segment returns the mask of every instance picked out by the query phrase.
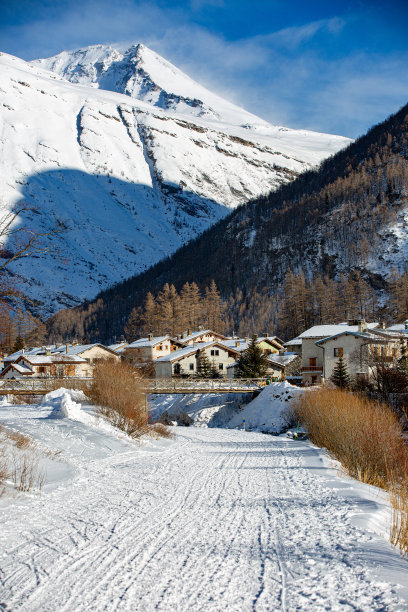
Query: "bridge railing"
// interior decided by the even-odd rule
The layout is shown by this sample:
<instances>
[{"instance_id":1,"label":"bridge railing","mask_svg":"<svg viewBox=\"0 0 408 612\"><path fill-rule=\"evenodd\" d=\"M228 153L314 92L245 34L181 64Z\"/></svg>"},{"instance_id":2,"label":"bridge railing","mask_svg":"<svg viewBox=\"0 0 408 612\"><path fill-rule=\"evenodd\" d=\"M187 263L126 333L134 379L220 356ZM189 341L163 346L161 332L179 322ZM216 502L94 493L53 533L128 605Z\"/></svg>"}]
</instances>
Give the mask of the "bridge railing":
<instances>
[{"instance_id":1,"label":"bridge railing","mask_svg":"<svg viewBox=\"0 0 408 612\"><path fill-rule=\"evenodd\" d=\"M18 379L0 379L0 392L6 392L21 391L31 392L40 391L38 392L50 391L60 387L75 388L80 388L86 385L90 385L93 379L90 377L86 378L72 377L40 377L27 379L22 378Z\"/></svg>"},{"instance_id":2,"label":"bridge railing","mask_svg":"<svg viewBox=\"0 0 408 612\"><path fill-rule=\"evenodd\" d=\"M202 379L188 378L164 378L148 379L143 382L143 387L146 393L154 393L195 392L197 393L239 391L247 392L261 389L267 382L267 378ZM82 388L92 383L93 378L60 377L43 377L45 378L15 379L0 379L0 394L17 392L36 393L34 392L44 393L61 387L74 388Z\"/></svg>"},{"instance_id":3,"label":"bridge railing","mask_svg":"<svg viewBox=\"0 0 408 612\"><path fill-rule=\"evenodd\" d=\"M239 378L229 379L225 378L219 379L176 378L157 378L146 381L145 388L147 392L155 393L168 391L169 393L177 391L182 392L183 390L192 392L234 391L241 390L245 391L258 390L266 385L267 379L263 378Z\"/></svg>"}]
</instances>

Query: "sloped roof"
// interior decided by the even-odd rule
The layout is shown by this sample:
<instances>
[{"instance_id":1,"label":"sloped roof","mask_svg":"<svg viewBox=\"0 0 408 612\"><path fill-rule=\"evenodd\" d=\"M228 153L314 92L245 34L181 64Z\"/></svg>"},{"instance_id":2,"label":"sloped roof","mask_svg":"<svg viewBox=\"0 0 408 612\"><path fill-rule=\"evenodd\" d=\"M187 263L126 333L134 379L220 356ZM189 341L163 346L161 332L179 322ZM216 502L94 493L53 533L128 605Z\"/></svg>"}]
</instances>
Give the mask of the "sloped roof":
<instances>
[{"instance_id":1,"label":"sloped roof","mask_svg":"<svg viewBox=\"0 0 408 612\"><path fill-rule=\"evenodd\" d=\"M217 332L215 332L209 329L205 329L207 330L195 331L191 333L191 334L187 336L182 338L180 336L179 341L183 343L193 340L194 340L198 337L209 334L213 334L213 335L223 339L224 340L228 339L227 338L227 337Z\"/></svg>"},{"instance_id":2,"label":"sloped roof","mask_svg":"<svg viewBox=\"0 0 408 612\"><path fill-rule=\"evenodd\" d=\"M64 354L62 355L57 354L47 355L28 355L24 354L19 357L18 362L24 359L33 365L43 365L61 363L87 363L86 359L83 358L77 355Z\"/></svg>"},{"instance_id":3,"label":"sloped roof","mask_svg":"<svg viewBox=\"0 0 408 612\"><path fill-rule=\"evenodd\" d=\"M297 346L302 344L302 338L298 337L296 337L289 341L284 343L284 346Z\"/></svg>"},{"instance_id":4,"label":"sloped roof","mask_svg":"<svg viewBox=\"0 0 408 612\"><path fill-rule=\"evenodd\" d=\"M361 338L375 342L381 341L386 342L391 339L395 339L390 336L382 335L366 332L355 332L346 330L333 335L326 338L321 339L315 342L316 345L321 344L344 335L349 335L353 336L357 338Z\"/></svg>"},{"instance_id":5,"label":"sloped roof","mask_svg":"<svg viewBox=\"0 0 408 612\"><path fill-rule=\"evenodd\" d=\"M146 338L141 338L129 344L124 348L135 348L148 347L152 347L163 342L167 340L171 340L170 336L168 335L164 335L166 336L153 337L152 341L151 339L150 341L148 337Z\"/></svg>"},{"instance_id":6,"label":"sloped roof","mask_svg":"<svg viewBox=\"0 0 408 612\"><path fill-rule=\"evenodd\" d=\"M292 353L291 354L281 355L272 355L268 356L268 361L279 366L285 367L289 364L295 360L301 358L297 355Z\"/></svg>"},{"instance_id":7,"label":"sloped roof","mask_svg":"<svg viewBox=\"0 0 408 612\"><path fill-rule=\"evenodd\" d=\"M237 354L239 352L233 347L228 346L223 342L214 340L206 343L196 343L195 345L191 345L173 352L168 355L159 358L154 362L171 362L176 361L189 355L199 351L202 349L207 348L214 346L218 346L224 350L231 351Z\"/></svg>"},{"instance_id":8,"label":"sloped roof","mask_svg":"<svg viewBox=\"0 0 408 612\"><path fill-rule=\"evenodd\" d=\"M358 325L349 325L343 323L339 324L325 325L320 325L314 326L305 331L297 337L301 339L310 338L326 338L337 335L337 334L348 331L349 332L358 332ZM367 323L367 329L373 329L380 325L376 322L374 323Z\"/></svg>"}]
</instances>

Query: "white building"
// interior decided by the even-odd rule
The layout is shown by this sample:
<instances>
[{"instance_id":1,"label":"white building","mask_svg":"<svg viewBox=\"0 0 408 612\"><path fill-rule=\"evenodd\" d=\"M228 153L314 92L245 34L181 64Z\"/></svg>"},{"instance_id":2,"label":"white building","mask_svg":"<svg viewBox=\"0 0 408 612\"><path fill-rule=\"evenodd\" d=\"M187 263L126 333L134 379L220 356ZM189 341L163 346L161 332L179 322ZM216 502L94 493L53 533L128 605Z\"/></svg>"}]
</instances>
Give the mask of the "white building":
<instances>
[{"instance_id":1,"label":"white building","mask_svg":"<svg viewBox=\"0 0 408 612\"><path fill-rule=\"evenodd\" d=\"M27 355L23 354L14 362L7 365L0 374L0 378L5 379L57 377L87 377L92 375L88 362L83 358L76 355Z\"/></svg>"},{"instance_id":2,"label":"white building","mask_svg":"<svg viewBox=\"0 0 408 612\"><path fill-rule=\"evenodd\" d=\"M322 346L318 345L317 342L324 339L334 337L345 332L362 333L368 330L372 330L378 327L379 323L371 323L367 324L363 321L355 322L344 323L329 325L320 325L310 328L297 337L302 340L302 379L304 384L320 384L324 378L324 366L323 359L325 354ZM339 347L333 348L342 348L339 344Z\"/></svg>"},{"instance_id":3,"label":"white building","mask_svg":"<svg viewBox=\"0 0 408 612\"><path fill-rule=\"evenodd\" d=\"M200 343L182 348L158 359L155 362L156 377L160 378L184 375L197 375L199 354L202 350L207 357L211 365L213 365L222 376L227 377L227 367L236 361L239 354L234 348L227 346L220 342L214 341L215 342Z\"/></svg>"}]
</instances>

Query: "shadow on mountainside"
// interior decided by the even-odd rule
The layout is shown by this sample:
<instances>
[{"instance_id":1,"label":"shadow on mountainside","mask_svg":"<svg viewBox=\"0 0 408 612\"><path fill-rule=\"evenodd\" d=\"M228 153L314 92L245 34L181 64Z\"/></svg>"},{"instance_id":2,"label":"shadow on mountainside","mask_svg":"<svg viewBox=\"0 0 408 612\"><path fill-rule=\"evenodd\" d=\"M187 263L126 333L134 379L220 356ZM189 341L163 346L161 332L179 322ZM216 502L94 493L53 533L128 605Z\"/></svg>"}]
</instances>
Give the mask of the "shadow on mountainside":
<instances>
[{"instance_id":1,"label":"shadow on mountainside","mask_svg":"<svg viewBox=\"0 0 408 612\"><path fill-rule=\"evenodd\" d=\"M230 210L216 202L186 191L174 184L157 184L153 186L128 182L108 175L96 175L73 169L44 171L20 181L21 196L19 200L31 207L22 220L24 226L35 232L45 232L55 225L55 220L64 223L65 231L49 238L49 245L53 251L14 262L10 272L15 278L18 286L35 304L32 308L38 316L46 316L63 307L71 307L87 299L93 298L101 290L143 271L172 253L183 244L226 215Z\"/></svg>"}]
</instances>

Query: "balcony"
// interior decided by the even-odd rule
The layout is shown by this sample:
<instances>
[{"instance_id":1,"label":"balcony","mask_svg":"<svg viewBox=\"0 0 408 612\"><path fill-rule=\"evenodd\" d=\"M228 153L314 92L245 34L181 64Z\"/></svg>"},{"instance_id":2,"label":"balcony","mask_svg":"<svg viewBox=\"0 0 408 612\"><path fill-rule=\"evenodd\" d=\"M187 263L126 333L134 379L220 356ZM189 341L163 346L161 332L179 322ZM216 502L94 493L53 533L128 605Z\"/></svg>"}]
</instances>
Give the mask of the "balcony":
<instances>
[{"instance_id":1,"label":"balcony","mask_svg":"<svg viewBox=\"0 0 408 612\"><path fill-rule=\"evenodd\" d=\"M302 366L302 371L305 372L323 372L323 366L312 366L308 365L310 366Z\"/></svg>"}]
</instances>

